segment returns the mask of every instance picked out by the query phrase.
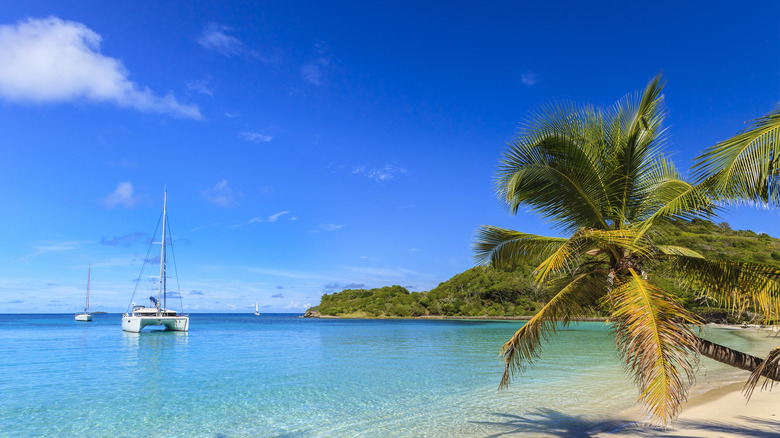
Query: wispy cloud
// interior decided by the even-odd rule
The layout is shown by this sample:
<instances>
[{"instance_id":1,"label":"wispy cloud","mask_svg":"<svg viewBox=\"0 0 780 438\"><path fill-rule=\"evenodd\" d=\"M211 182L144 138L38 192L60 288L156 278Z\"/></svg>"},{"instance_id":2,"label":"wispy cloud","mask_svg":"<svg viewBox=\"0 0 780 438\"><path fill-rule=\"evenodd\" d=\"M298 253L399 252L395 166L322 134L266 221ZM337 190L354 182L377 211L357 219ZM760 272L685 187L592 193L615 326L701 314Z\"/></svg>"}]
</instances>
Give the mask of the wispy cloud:
<instances>
[{"instance_id":1,"label":"wispy cloud","mask_svg":"<svg viewBox=\"0 0 780 438\"><path fill-rule=\"evenodd\" d=\"M197 41L201 46L208 50L214 51L224 56L229 57L241 55L252 55L254 52L246 47L242 41L235 37L228 34L232 29L227 26L211 23L202 32Z\"/></svg>"},{"instance_id":2,"label":"wispy cloud","mask_svg":"<svg viewBox=\"0 0 780 438\"><path fill-rule=\"evenodd\" d=\"M109 165L112 166L127 168L136 168L140 165L135 161L130 160L128 159L124 158L118 161L109 162Z\"/></svg>"},{"instance_id":3,"label":"wispy cloud","mask_svg":"<svg viewBox=\"0 0 780 438\"><path fill-rule=\"evenodd\" d=\"M146 233L139 232L135 232L130 234L109 238L104 237L100 243L104 245L111 246L116 246L129 247L134 243L138 241L146 235Z\"/></svg>"},{"instance_id":4,"label":"wispy cloud","mask_svg":"<svg viewBox=\"0 0 780 438\"><path fill-rule=\"evenodd\" d=\"M283 299L284 297L285 296L281 293L276 294L272 295L272 298L276 298Z\"/></svg>"},{"instance_id":5,"label":"wispy cloud","mask_svg":"<svg viewBox=\"0 0 780 438\"><path fill-rule=\"evenodd\" d=\"M301 74L304 81L310 84L318 86L322 84L324 74L331 64L331 59L327 52L328 52L328 46L322 42L318 42L314 48L314 59L300 67Z\"/></svg>"},{"instance_id":6,"label":"wispy cloud","mask_svg":"<svg viewBox=\"0 0 780 438\"><path fill-rule=\"evenodd\" d=\"M524 85L531 86L535 85L539 80L537 75L536 73L528 72L530 73L525 73L521 75L521 81Z\"/></svg>"},{"instance_id":7,"label":"wispy cloud","mask_svg":"<svg viewBox=\"0 0 780 438\"><path fill-rule=\"evenodd\" d=\"M368 178L378 181L384 181L392 179L395 176L399 174L404 174L408 171L402 168L388 164L387 163L384 167L376 169L369 168L365 166L361 166L354 169L352 173L366 176Z\"/></svg>"},{"instance_id":8,"label":"wispy cloud","mask_svg":"<svg viewBox=\"0 0 780 438\"><path fill-rule=\"evenodd\" d=\"M120 182L115 190L102 199L101 197L101 203L110 209L120 205L129 208L133 208L140 198L135 195L133 186L131 182Z\"/></svg>"},{"instance_id":9,"label":"wispy cloud","mask_svg":"<svg viewBox=\"0 0 780 438\"><path fill-rule=\"evenodd\" d=\"M213 92L211 88L208 80L194 80L187 83L188 90L192 91L209 96L213 96Z\"/></svg>"},{"instance_id":10,"label":"wispy cloud","mask_svg":"<svg viewBox=\"0 0 780 438\"><path fill-rule=\"evenodd\" d=\"M24 258L31 258L39 256L44 254L61 252L70 251L75 249L79 247L83 242L77 241L64 241L60 242L47 242L41 245L35 247L34 252Z\"/></svg>"},{"instance_id":11,"label":"wispy cloud","mask_svg":"<svg viewBox=\"0 0 780 438\"><path fill-rule=\"evenodd\" d=\"M277 221L281 216L289 213L289 211L282 211L268 217L268 222L272 223Z\"/></svg>"},{"instance_id":12,"label":"wispy cloud","mask_svg":"<svg viewBox=\"0 0 780 438\"><path fill-rule=\"evenodd\" d=\"M221 207L227 207L235 204L234 197L232 189L229 186L227 180L222 180L213 187L202 191L201 193L204 199L211 203L215 204Z\"/></svg>"},{"instance_id":13,"label":"wispy cloud","mask_svg":"<svg viewBox=\"0 0 780 438\"><path fill-rule=\"evenodd\" d=\"M257 143L270 142L274 137L256 132L240 132L239 135L246 140L252 142Z\"/></svg>"},{"instance_id":14,"label":"wispy cloud","mask_svg":"<svg viewBox=\"0 0 780 438\"><path fill-rule=\"evenodd\" d=\"M313 85L321 85L322 73L321 66L317 64L307 64L301 67L301 74L304 80L305 81Z\"/></svg>"},{"instance_id":15,"label":"wispy cloud","mask_svg":"<svg viewBox=\"0 0 780 438\"><path fill-rule=\"evenodd\" d=\"M309 233L312 234L318 233L322 231L335 231L340 229L344 227L345 226L344 224L340 225L334 224L319 224L315 229L310 231Z\"/></svg>"},{"instance_id":16,"label":"wispy cloud","mask_svg":"<svg viewBox=\"0 0 780 438\"><path fill-rule=\"evenodd\" d=\"M197 43L207 50L215 52L227 57L241 57L255 59L260 61L268 65L274 66L282 64L283 59L277 50L271 50L271 55L262 54L246 45L242 40L232 35L235 29L216 23L211 23L204 28L197 40Z\"/></svg>"},{"instance_id":17,"label":"wispy cloud","mask_svg":"<svg viewBox=\"0 0 780 438\"><path fill-rule=\"evenodd\" d=\"M288 310L306 310L312 307L312 304L307 302L308 303L304 303L297 301L290 301L289 305L284 306L283 309Z\"/></svg>"},{"instance_id":18,"label":"wispy cloud","mask_svg":"<svg viewBox=\"0 0 780 438\"><path fill-rule=\"evenodd\" d=\"M182 104L171 94L160 97L148 88L130 81L128 71L119 59L104 56L100 51L101 36L81 23L63 20L54 16L43 19L27 19L12 25L0 25L0 97L11 101L40 103L78 101L110 102L118 106L132 108L140 111L162 113L178 117L198 119L202 117L197 105Z\"/></svg>"},{"instance_id":19,"label":"wispy cloud","mask_svg":"<svg viewBox=\"0 0 780 438\"><path fill-rule=\"evenodd\" d=\"M332 293L338 291L352 289L363 289L367 286L362 283L348 283L343 285L339 283L334 282L323 285L323 290L327 293Z\"/></svg>"}]
</instances>

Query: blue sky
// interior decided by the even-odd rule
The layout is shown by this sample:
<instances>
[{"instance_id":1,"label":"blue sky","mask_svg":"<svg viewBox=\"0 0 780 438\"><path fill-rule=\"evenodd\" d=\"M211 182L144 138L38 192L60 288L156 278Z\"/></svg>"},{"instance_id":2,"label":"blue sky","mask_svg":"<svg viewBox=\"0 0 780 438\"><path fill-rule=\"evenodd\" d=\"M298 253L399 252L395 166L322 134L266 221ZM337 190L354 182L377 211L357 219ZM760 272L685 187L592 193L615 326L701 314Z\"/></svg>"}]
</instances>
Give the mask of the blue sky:
<instances>
[{"instance_id":1,"label":"blue sky","mask_svg":"<svg viewBox=\"0 0 780 438\"><path fill-rule=\"evenodd\" d=\"M322 293L397 284L415 291L428 290L473 265L470 243L479 224L490 224L543 234L556 233L529 212L510 217L494 196L493 175L505 145L530 110L554 98L608 106L662 71L666 79L670 154L683 172L700 150L734 134L780 102L780 4L772 2L653 2L650 6L623 2L267 2L34 1L5 3L0 10L0 204L0 312L77 312L83 304L88 264L92 265L92 310L125 311L161 209L165 186L185 310L245 312L259 300L262 312L299 312L318 303ZM777 212L743 208L724 218L736 229L754 229L778 237Z\"/></svg>"}]
</instances>

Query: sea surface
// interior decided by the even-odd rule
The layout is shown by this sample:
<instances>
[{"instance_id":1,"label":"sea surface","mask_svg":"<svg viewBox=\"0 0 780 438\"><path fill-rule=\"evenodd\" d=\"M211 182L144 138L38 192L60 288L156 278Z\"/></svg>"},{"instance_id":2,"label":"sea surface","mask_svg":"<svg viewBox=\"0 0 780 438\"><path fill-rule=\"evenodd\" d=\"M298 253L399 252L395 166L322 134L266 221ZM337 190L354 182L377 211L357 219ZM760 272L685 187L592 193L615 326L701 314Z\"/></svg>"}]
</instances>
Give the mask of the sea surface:
<instances>
[{"instance_id":1,"label":"sea surface","mask_svg":"<svg viewBox=\"0 0 780 438\"><path fill-rule=\"evenodd\" d=\"M585 436L584 431L610 432L626 422L621 412L635 405L638 394L631 378L624 373L607 326L598 322L576 323L558 332L543 348L541 359L517 378L508 390L497 391L504 366L497 353L504 342L524 323L515 321L306 319L287 314L192 314L189 333L150 331L137 334L121 332L119 314L97 314L91 323L74 322L73 315L0 315L0 437L336 437ZM764 355L775 341L744 330L713 330L709 337L734 347ZM698 377L704 381L740 380L747 376L705 360Z\"/></svg>"}]
</instances>

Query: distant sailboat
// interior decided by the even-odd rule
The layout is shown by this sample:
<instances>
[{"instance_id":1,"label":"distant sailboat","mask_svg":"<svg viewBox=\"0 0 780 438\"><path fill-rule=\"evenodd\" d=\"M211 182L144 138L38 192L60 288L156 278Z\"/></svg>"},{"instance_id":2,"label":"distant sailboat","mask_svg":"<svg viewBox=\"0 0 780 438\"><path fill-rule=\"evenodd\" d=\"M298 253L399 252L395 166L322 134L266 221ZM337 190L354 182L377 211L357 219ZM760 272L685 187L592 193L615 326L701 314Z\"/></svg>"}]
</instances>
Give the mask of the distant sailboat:
<instances>
[{"instance_id":1,"label":"distant sailboat","mask_svg":"<svg viewBox=\"0 0 780 438\"><path fill-rule=\"evenodd\" d=\"M90 284L91 268L91 264L88 269L88 281L87 285L86 304L85 308L84 313L76 314L75 317L75 321L88 322L92 321L92 316L89 312L89 296Z\"/></svg>"},{"instance_id":2,"label":"distant sailboat","mask_svg":"<svg viewBox=\"0 0 780 438\"><path fill-rule=\"evenodd\" d=\"M254 315L258 316L260 315L258 307L258 303L256 300L255 307Z\"/></svg>"},{"instance_id":3,"label":"distant sailboat","mask_svg":"<svg viewBox=\"0 0 780 438\"><path fill-rule=\"evenodd\" d=\"M167 196L167 191L164 196L164 202L162 216L162 232L159 277L158 278L159 284L157 297L149 296L150 307L139 305L131 304L132 311L123 314L121 326L123 331L138 333L147 325L162 326L167 330L188 332L189 320L188 316L180 315L175 311L166 308L167 302L167 283L168 273L166 243L166 228L167 218L166 214ZM139 282L136 282L136 289L140 280L139 275Z\"/></svg>"}]
</instances>

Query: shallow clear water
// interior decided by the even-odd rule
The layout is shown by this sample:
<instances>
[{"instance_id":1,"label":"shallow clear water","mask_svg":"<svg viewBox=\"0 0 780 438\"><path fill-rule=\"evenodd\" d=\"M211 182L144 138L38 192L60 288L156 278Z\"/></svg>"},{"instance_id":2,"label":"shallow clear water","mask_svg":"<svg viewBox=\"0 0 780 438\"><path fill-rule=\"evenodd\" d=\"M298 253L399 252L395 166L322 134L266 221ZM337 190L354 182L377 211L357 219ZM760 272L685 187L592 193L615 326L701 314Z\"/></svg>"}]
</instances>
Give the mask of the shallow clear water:
<instances>
[{"instance_id":1,"label":"shallow clear water","mask_svg":"<svg viewBox=\"0 0 780 438\"><path fill-rule=\"evenodd\" d=\"M559 332L544 348L543 357L506 391L496 391L504 367L496 353L522 322L513 321L378 320L302 319L293 315L191 314L190 333L164 332L122 333L119 315L94 315L93 323L76 323L71 315L0 315L0 437L137 436L140 429L147 436L163 437L354 436L485 436L516 433L524 436L551 433L559 436L585 429L609 430L616 425L603 420L634 404L638 392L623 371L604 323L579 323ZM714 331L712 337L725 336L729 344L748 350L764 349L751 336L735 331ZM714 380L728 371L706 363L701 375Z\"/></svg>"}]
</instances>

